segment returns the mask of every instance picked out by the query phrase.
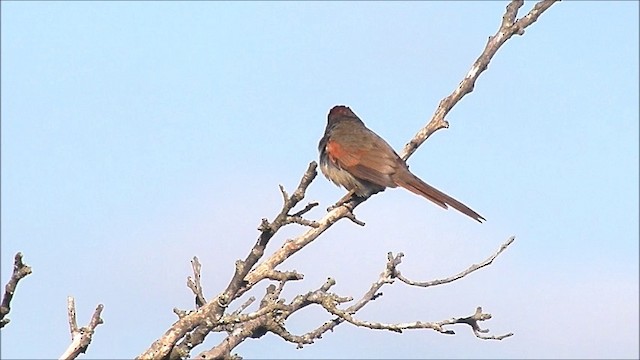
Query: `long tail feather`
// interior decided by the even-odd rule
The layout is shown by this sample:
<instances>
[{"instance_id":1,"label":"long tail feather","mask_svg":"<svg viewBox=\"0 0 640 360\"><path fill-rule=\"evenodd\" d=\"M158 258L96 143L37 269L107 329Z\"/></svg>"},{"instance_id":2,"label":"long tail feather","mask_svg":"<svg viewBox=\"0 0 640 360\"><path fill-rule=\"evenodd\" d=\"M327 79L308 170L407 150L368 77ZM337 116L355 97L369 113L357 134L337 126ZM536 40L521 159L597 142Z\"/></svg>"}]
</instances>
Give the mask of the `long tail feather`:
<instances>
[{"instance_id":1,"label":"long tail feather","mask_svg":"<svg viewBox=\"0 0 640 360\"><path fill-rule=\"evenodd\" d=\"M400 186L414 193L422 196L440 206L446 209L448 205L455 209L479 222L485 221L487 220L470 208L462 203L437 189L429 185L408 171L407 172L407 176L399 176L394 179L398 186Z\"/></svg>"}]
</instances>

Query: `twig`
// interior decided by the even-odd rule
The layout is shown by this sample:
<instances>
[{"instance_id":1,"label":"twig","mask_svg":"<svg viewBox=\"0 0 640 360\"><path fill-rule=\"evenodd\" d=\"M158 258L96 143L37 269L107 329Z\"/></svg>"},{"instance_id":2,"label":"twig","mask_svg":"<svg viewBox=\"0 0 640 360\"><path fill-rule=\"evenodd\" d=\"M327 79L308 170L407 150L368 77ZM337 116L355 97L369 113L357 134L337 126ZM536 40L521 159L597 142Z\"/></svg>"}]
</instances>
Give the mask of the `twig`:
<instances>
[{"instance_id":1,"label":"twig","mask_svg":"<svg viewBox=\"0 0 640 360\"><path fill-rule=\"evenodd\" d=\"M245 277L245 281L251 286L264 279L269 272L288 258L312 242L332 225L341 219L350 217L351 211L356 206L365 200L365 198L358 197L341 206L335 208L329 212L321 219L317 221L318 226L307 230L305 233L297 237L286 241L280 248L273 252L271 256L259 264ZM315 168L318 164L312 162Z\"/></svg>"},{"instance_id":2,"label":"twig","mask_svg":"<svg viewBox=\"0 0 640 360\"><path fill-rule=\"evenodd\" d=\"M5 287L5 291L0 308L0 329L10 322L10 319L4 317L10 312L10 303L15 293L18 282L27 276L32 273L32 268L29 266L23 263L22 258L23 256L21 252L17 252L14 258L14 266L12 275Z\"/></svg>"},{"instance_id":3,"label":"twig","mask_svg":"<svg viewBox=\"0 0 640 360\"><path fill-rule=\"evenodd\" d=\"M81 353L85 353L87 348L91 341L94 333L97 326L103 323L101 316L101 313L104 307L101 303L98 305L92 317L88 326L78 328L76 316L75 301L73 297L69 296L67 300L68 306L68 317L70 330L72 341L70 345L60 357L60 359L74 359Z\"/></svg>"},{"instance_id":4,"label":"twig","mask_svg":"<svg viewBox=\"0 0 640 360\"><path fill-rule=\"evenodd\" d=\"M393 269L397 261L401 258L402 254L396 255L394 258L389 252L388 260L384 271L380 274L378 279L372 284L370 288L357 302L346 309L345 311L352 314L357 312L370 302L378 298L383 295L379 291L384 285L393 283ZM298 348L302 348L304 344L312 344L315 339L320 339L325 332L332 331L335 327L344 322L344 319L338 317L328 321L317 328L303 335L299 336L288 334L284 334L276 333L288 341L296 343ZM336 284L334 280L332 284Z\"/></svg>"},{"instance_id":5,"label":"twig","mask_svg":"<svg viewBox=\"0 0 640 360\"><path fill-rule=\"evenodd\" d=\"M297 217L301 216L309 211L314 208L314 207L319 205L319 203L317 202L312 202L308 204L303 209L291 215L293 217Z\"/></svg>"},{"instance_id":6,"label":"twig","mask_svg":"<svg viewBox=\"0 0 640 360\"><path fill-rule=\"evenodd\" d=\"M194 276L193 278L189 277L187 279L187 286L191 289L195 296L196 309L206 304L206 302L201 285L201 265L198 258L195 255L191 261Z\"/></svg>"},{"instance_id":7,"label":"twig","mask_svg":"<svg viewBox=\"0 0 640 360\"><path fill-rule=\"evenodd\" d=\"M318 223L312 220L305 219L300 216L288 216L285 223L289 224L294 223L310 227L318 227L319 225Z\"/></svg>"},{"instance_id":8,"label":"twig","mask_svg":"<svg viewBox=\"0 0 640 360\"><path fill-rule=\"evenodd\" d=\"M513 333L509 333L501 335L483 335L490 331L487 329L481 329L478 323L480 321L491 319L491 314L487 314L483 313L481 307L477 307L476 312L471 316L464 318L454 319L455 323L465 323L471 326L476 336L477 337L484 340L502 340L508 337L513 336Z\"/></svg>"},{"instance_id":9,"label":"twig","mask_svg":"<svg viewBox=\"0 0 640 360\"><path fill-rule=\"evenodd\" d=\"M482 268L489 265L510 245L514 242L516 236L511 236L506 242L502 244L498 250L491 256L480 263L471 265L470 267L459 273L446 278L423 282L414 281L406 278L394 267L394 274L396 278L409 285L423 287L427 287L450 283L466 276Z\"/></svg>"},{"instance_id":10,"label":"twig","mask_svg":"<svg viewBox=\"0 0 640 360\"><path fill-rule=\"evenodd\" d=\"M417 321L413 322L392 324L359 320L352 316L350 312L338 309L335 303L325 298L320 304L329 312L354 325L371 329L382 330L387 330L400 333L404 330L413 329L431 329L441 333L451 335L456 333L452 330L446 329L444 325L465 324L471 326L476 336L484 340L500 340L514 335L512 333L496 336L486 336L481 334L489 331L479 328L478 322L490 319L492 314L482 313L482 310L479 306L473 316L462 318L455 318L434 322L429 322Z\"/></svg>"},{"instance_id":11,"label":"twig","mask_svg":"<svg viewBox=\"0 0 640 360\"><path fill-rule=\"evenodd\" d=\"M295 271L285 271L273 270L264 275L267 279L283 282L284 282L292 280L302 280L304 277L304 275L299 273L294 270Z\"/></svg>"},{"instance_id":12,"label":"twig","mask_svg":"<svg viewBox=\"0 0 640 360\"><path fill-rule=\"evenodd\" d=\"M232 313L234 315L238 315L252 304L257 299L253 296L252 296L246 300L241 306Z\"/></svg>"}]
</instances>

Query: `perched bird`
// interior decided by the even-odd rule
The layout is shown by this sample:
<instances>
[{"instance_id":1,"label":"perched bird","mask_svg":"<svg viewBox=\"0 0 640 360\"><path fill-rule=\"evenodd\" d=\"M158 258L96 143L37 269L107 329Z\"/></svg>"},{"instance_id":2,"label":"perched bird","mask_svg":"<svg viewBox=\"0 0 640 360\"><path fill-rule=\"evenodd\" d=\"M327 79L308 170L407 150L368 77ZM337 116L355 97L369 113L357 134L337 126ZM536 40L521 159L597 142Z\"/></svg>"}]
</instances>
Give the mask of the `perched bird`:
<instances>
[{"instance_id":1,"label":"perched bird","mask_svg":"<svg viewBox=\"0 0 640 360\"><path fill-rule=\"evenodd\" d=\"M441 207L446 209L450 206L479 222L485 219L476 212L460 202L446 194L429 185L410 172L406 164L386 141L365 126L355 113L348 106L335 106L330 110L324 135L319 143L320 161L320 167L322 172L326 177L337 185L342 186L350 192L337 204L342 204L353 194L362 197L382 191L387 187L393 188L400 186L433 202Z\"/></svg>"}]
</instances>

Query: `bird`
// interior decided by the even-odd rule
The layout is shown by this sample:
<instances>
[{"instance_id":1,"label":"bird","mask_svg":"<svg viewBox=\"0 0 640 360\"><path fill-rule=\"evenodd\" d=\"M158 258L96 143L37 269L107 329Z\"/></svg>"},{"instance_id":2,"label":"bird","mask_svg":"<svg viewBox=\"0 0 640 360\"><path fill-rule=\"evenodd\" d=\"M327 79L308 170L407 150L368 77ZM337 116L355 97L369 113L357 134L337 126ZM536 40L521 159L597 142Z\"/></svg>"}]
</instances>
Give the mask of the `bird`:
<instances>
[{"instance_id":1,"label":"bird","mask_svg":"<svg viewBox=\"0 0 640 360\"><path fill-rule=\"evenodd\" d=\"M406 163L382 137L366 127L364 123L348 106L338 105L329 110L327 124L324 134L318 144L320 168L325 177L337 185L345 188L349 193L338 202L336 206L346 203L353 195L360 197L366 197L389 188L402 187L433 202L446 210L449 206L481 223L486 219L470 208L457 200L426 183L411 172Z\"/></svg>"}]
</instances>

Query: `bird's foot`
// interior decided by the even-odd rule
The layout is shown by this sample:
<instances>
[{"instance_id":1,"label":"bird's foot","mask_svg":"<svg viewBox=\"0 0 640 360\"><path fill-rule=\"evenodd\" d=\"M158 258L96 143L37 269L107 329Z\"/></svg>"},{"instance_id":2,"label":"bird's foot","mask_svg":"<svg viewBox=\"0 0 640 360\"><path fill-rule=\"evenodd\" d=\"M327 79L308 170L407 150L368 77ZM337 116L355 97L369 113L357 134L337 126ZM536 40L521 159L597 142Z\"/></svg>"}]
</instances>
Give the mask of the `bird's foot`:
<instances>
[{"instance_id":1,"label":"bird's foot","mask_svg":"<svg viewBox=\"0 0 640 360\"><path fill-rule=\"evenodd\" d=\"M333 205L327 208L327 212L329 212L343 205L344 205L350 201L354 195L354 191L350 191L337 202Z\"/></svg>"}]
</instances>

